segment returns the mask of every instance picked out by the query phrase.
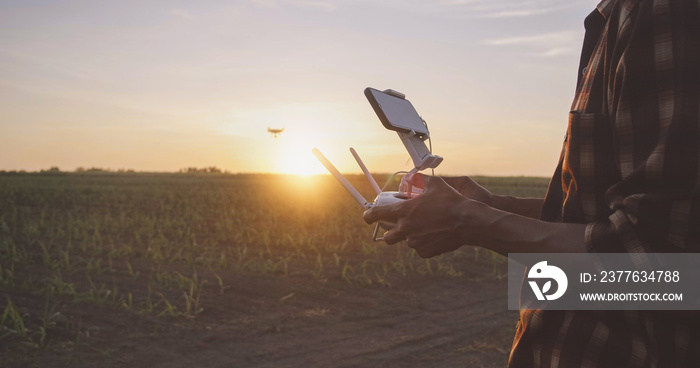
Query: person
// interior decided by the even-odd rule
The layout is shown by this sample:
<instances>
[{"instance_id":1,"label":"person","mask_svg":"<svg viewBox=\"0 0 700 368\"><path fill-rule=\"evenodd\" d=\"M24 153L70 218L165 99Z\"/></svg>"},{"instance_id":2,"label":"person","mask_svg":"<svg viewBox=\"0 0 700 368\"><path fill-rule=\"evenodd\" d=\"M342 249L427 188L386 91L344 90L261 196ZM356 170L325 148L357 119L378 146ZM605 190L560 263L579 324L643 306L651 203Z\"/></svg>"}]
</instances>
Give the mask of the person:
<instances>
[{"instance_id":1,"label":"person","mask_svg":"<svg viewBox=\"0 0 700 368\"><path fill-rule=\"evenodd\" d=\"M546 253L567 252L584 253L699 252L700 243L700 4L697 0L603 0L584 21L586 30L576 91L561 156L544 199L526 199L494 195L467 177L445 178L415 175L413 182L425 181L425 194L394 205L374 207L364 213L365 222L390 221L397 224L383 236L390 245L403 240L422 257L430 257L454 250L466 244L486 247L502 254L534 252ZM695 312L682 313L650 311L578 311L522 310L509 360L509 367L699 367L700 362L700 316Z\"/></svg>"}]
</instances>

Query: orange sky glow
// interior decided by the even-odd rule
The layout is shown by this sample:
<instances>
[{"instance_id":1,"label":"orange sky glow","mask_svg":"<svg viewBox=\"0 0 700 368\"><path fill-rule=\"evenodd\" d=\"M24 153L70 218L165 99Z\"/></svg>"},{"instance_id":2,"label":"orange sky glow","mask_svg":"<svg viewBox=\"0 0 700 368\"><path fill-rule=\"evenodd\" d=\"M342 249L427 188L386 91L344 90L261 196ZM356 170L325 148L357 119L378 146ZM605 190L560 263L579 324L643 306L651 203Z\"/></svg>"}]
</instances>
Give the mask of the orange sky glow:
<instances>
[{"instance_id":1,"label":"orange sky glow","mask_svg":"<svg viewBox=\"0 0 700 368\"><path fill-rule=\"evenodd\" d=\"M310 152L316 146L343 172L360 172L347 148L354 146L372 172L393 172L413 167L397 135L383 128L363 94L364 87L402 91L430 126L434 153L445 158L436 173L450 175L551 175L558 158L576 78L576 67L583 35L583 19L597 3L589 0L437 0L419 1L285 0L104 2L80 1L4 1L0 6L0 147L0 170L39 170L55 166L68 171L82 166L143 171L175 171L188 167L216 167L233 172L270 172L308 175L326 172ZM266 128L286 128L279 138L272 138Z\"/></svg>"}]
</instances>

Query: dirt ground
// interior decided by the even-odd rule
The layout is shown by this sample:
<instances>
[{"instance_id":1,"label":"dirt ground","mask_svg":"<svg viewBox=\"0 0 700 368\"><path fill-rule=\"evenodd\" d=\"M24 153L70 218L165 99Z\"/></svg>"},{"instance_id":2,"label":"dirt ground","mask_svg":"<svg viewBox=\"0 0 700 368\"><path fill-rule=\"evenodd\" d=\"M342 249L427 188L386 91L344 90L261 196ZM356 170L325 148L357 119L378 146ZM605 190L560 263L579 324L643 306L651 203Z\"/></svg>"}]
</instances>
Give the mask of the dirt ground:
<instances>
[{"instance_id":1,"label":"dirt ground","mask_svg":"<svg viewBox=\"0 0 700 368\"><path fill-rule=\"evenodd\" d=\"M468 246L426 262L404 246L368 242L372 229L361 220L360 212L331 177L304 179L273 175L106 174L13 174L0 177L0 362L0 367L437 367L502 367L506 364L517 321L517 311L507 311L507 282L496 277L506 274L504 259ZM479 178L482 183L500 194L535 197L544 194L547 178ZM351 178L364 192L372 192L362 175ZM295 188L294 197L282 189Z\"/></svg>"},{"instance_id":2,"label":"dirt ground","mask_svg":"<svg viewBox=\"0 0 700 368\"><path fill-rule=\"evenodd\" d=\"M427 367L504 367L506 363L517 320L517 311L508 311L506 305L506 281L487 276L490 270L485 265L470 276L456 278L412 276L403 277L392 283L391 287L380 286L360 287L348 285L340 279L330 280L299 276L293 277L229 274L220 274L228 288L218 297L201 301L206 309L195 317L160 317L138 314L109 305L70 304L70 314L80 322L78 344L39 350L23 356L11 352L3 366L69 367ZM32 303L33 296L12 294L12 299L26 305Z\"/></svg>"}]
</instances>

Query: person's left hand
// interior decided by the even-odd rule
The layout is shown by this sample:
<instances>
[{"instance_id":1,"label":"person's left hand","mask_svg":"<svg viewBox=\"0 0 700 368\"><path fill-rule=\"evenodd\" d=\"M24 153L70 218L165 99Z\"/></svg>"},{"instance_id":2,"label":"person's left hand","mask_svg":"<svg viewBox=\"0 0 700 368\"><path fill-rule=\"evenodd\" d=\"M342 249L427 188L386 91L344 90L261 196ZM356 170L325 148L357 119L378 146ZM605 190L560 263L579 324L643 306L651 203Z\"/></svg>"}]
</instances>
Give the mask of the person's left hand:
<instances>
[{"instance_id":1,"label":"person's left hand","mask_svg":"<svg viewBox=\"0 0 700 368\"><path fill-rule=\"evenodd\" d=\"M405 239L408 246L416 250L421 257L428 258L447 252L455 250L464 245L466 240L475 240L464 238L465 224L467 232L477 236L478 232L470 232L468 228L478 228L478 216L468 215L488 206L480 202L469 199L463 196L439 177L432 177L416 174L422 176L412 180L425 180L425 192L416 198L389 205L376 206L364 212L363 217L367 224L382 220L396 225L384 234L385 243L393 244ZM463 218L466 213L469 218Z\"/></svg>"}]
</instances>

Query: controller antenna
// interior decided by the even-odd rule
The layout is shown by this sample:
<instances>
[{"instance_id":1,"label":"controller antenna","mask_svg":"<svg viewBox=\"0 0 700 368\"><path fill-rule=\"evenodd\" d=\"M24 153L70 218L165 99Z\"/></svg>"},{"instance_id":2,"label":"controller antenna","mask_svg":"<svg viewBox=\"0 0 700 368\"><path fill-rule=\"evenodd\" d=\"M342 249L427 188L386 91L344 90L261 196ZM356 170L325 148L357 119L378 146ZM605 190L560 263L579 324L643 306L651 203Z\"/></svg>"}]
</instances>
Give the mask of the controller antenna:
<instances>
[{"instance_id":1,"label":"controller antenna","mask_svg":"<svg viewBox=\"0 0 700 368\"><path fill-rule=\"evenodd\" d=\"M371 208L373 204L367 201L352 185L335 167L317 148L313 148L312 152L317 158L326 168L340 183L356 201L359 204L365 209Z\"/></svg>"},{"instance_id":2,"label":"controller antenna","mask_svg":"<svg viewBox=\"0 0 700 368\"><path fill-rule=\"evenodd\" d=\"M381 189L368 170L359 156L354 148L350 147L350 151L363 172L372 187L376 193L378 195L382 193Z\"/></svg>"}]
</instances>

